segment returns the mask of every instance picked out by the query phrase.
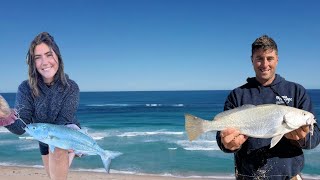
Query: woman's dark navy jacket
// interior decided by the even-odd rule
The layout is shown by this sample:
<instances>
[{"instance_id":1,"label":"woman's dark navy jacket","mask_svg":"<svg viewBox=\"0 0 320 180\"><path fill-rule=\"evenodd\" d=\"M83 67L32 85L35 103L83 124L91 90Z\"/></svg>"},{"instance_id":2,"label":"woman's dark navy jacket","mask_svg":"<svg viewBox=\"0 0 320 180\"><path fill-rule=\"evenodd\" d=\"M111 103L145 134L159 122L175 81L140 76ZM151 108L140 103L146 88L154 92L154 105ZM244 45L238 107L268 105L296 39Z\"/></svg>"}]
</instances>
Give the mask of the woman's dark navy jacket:
<instances>
[{"instance_id":1,"label":"woman's dark navy jacket","mask_svg":"<svg viewBox=\"0 0 320 180\"><path fill-rule=\"evenodd\" d=\"M223 144L221 143L220 132L217 132L217 142L221 150L225 152L234 153L235 163L235 171L237 179L289 179L301 172L304 166L304 157L302 149L310 149L314 148L319 144L320 138L320 134L319 127L315 124L313 136L307 135L305 142L301 142L289 140L284 137L281 140L276 146L270 149L270 145L271 139L261 139L249 137L239 150L235 151L231 151L224 148ZM263 86L254 78L248 78L246 84L233 90L229 95L225 103L224 110L227 110L247 104L259 105L262 104L275 104L286 105L309 111L316 115L313 109L311 100L304 87L296 83L287 81L279 75L276 75L276 77L272 84L267 86Z\"/></svg>"}]
</instances>

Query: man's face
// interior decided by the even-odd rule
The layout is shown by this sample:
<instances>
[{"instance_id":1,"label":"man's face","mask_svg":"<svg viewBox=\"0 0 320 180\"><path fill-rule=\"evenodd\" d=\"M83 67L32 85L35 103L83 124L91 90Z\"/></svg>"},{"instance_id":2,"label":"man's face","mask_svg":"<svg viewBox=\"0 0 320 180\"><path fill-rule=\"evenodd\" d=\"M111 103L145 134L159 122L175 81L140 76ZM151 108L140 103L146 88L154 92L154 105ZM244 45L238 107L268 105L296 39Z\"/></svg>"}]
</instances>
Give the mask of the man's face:
<instances>
[{"instance_id":1,"label":"man's face","mask_svg":"<svg viewBox=\"0 0 320 180\"><path fill-rule=\"evenodd\" d=\"M275 50L271 49L264 50L262 49L257 49L252 56L252 62L256 75L256 79L264 86L271 84L272 82L275 78L275 73L278 62L278 55L277 55Z\"/></svg>"}]
</instances>

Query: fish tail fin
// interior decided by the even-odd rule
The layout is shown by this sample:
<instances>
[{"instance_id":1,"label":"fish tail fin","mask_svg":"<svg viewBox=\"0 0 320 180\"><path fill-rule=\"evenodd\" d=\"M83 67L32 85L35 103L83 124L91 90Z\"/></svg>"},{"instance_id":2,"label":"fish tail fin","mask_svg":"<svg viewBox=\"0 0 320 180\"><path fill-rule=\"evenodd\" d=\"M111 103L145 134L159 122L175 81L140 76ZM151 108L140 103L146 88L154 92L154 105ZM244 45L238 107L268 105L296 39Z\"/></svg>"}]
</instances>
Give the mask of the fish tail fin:
<instances>
[{"instance_id":1,"label":"fish tail fin","mask_svg":"<svg viewBox=\"0 0 320 180\"><path fill-rule=\"evenodd\" d=\"M210 121L201 119L201 118L196 117L190 114L185 114L185 127L189 140L192 141L199 137L202 134L210 130L207 128L210 127Z\"/></svg>"},{"instance_id":2,"label":"fish tail fin","mask_svg":"<svg viewBox=\"0 0 320 180\"><path fill-rule=\"evenodd\" d=\"M108 174L110 170L110 168L111 160L116 157L122 154L123 153L110 151L105 151L101 154L103 155L100 155L105 169Z\"/></svg>"},{"instance_id":3,"label":"fish tail fin","mask_svg":"<svg viewBox=\"0 0 320 180\"><path fill-rule=\"evenodd\" d=\"M110 169L111 159L110 157L103 158L101 157L104 167L107 173L109 173Z\"/></svg>"}]
</instances>

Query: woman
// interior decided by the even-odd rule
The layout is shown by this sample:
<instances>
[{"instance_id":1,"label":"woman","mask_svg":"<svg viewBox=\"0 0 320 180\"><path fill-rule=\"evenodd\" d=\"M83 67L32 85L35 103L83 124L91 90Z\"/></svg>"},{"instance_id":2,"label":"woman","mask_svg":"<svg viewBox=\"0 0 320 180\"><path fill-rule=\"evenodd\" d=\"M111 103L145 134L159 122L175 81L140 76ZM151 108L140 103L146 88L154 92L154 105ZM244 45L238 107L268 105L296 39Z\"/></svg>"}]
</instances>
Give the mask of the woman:
<instances>
[{"instance_id":1,"label":"woman","mask_svg":"<svg viewBox=\"0 0 320 180\"><path fill-rule=\"evenodd\" d=\"M63 61L58 47L52 36L46 32L42 32L32 41L27 54L28 74L29 75L28 80L22 82L19 87L16 97L16 102L15 106L19 111L19 118L23 120L26 124L33 123L48 123L61 125L65 125L69 127L79 129L80 125L75 116L79 102L79 86L65 74ZM43 143L39 142L39 147L43 163L47 173L51 179L67 179L68 171L74 157L74 153L70 153L66 150L56 148L54 152L48 151L48 145ZM17 120L13 123L5 126L10 132L20 135L25 132L23 128L25 126L21 120Z\"/></svg>"}]
</instances>

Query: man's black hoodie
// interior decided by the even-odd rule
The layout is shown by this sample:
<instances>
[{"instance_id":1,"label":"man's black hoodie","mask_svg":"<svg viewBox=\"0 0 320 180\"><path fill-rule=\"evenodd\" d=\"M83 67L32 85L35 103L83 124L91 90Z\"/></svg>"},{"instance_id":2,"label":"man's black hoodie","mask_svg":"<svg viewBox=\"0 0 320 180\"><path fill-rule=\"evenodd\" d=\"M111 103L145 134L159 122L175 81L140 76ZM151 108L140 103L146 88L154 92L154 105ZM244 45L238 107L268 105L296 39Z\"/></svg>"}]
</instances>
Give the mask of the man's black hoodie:
<instances>
[{"instance_id":1,"label":"man's black hoodie","mask_svg":"<svg viewBox=\"0 0 320 180\"><path fill-rule=\"evenodd\" d=\"M284 137L281 140L276 146L270 149L270 145L271 139L261 139L249 137L239 150L235 151L231 151L225 148L221 142L220 132L217 133L217 142L221 150L225 152L234 153L236 177L238 179L290 179L302 171L304 164L304 157L302 149L311 149L316 147L320 141L320 131L317 125L315 125L313 137L309 135L303 140L299 141L289 140ZM224 110L232 109L247 104L259 105L262 104L277 104L290 106L309 111L315 115L311 101L304 87L296 83L287 81L279 75L276 74L275 80L269 85L263 86L254 78L248 78L246 84L231 91L225 103Z\"/></svg>"}]
</instances>

